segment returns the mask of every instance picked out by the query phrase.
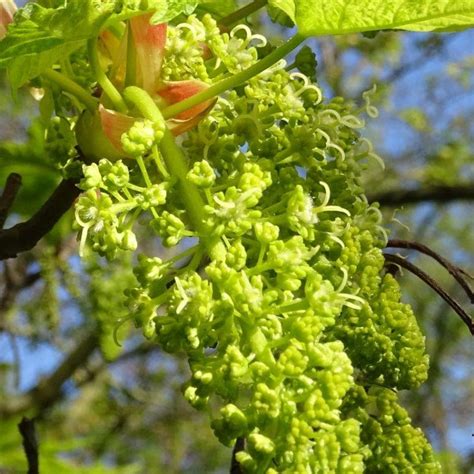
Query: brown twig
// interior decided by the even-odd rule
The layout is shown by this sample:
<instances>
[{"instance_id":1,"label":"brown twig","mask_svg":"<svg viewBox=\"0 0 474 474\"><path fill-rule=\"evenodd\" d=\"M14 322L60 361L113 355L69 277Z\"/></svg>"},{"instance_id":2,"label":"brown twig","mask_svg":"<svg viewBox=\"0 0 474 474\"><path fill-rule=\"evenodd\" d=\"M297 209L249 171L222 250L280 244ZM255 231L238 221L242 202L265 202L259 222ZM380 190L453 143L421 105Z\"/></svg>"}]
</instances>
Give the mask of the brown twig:
<instances>
[{"instance_id":1,"label":"brown twig","mask_svg":"<svg viewBox=\"0 0 474 474\"><path fill-rule=\"evenodd\" d=\"M34 419L30 419L23 417L21 421L18 425L18 428L22 437L23 442L23 446L27 459L28 465L28 469L27 474L39 474L39 459L38 442L36 432Z\"/></svg>"},{"instance_id":2,"label":"brown twig","mask_svg":"<svg viewBox=\"0 0 474 474\"><path fill-rule=\"evenodd\" d=\"M3 192L0 198L0 229L2 229L8 216L10 210L21 186L22 180L21 175L15 173L11 173L7 178Z\"/></svg>"},{"instance_id":3,"label":"brown twig","mask_svg":"<svg viewBox=\"0 0 474 474\"><path fill-rule=\"evenodd\" d=\"M474 293L467 282L465 280L462 275L470 277L468 273L461 268L456 266L446 259L425 245L417 242L398 239L389 239L386 246L388 248L400 248L419 251L420 252L431 257L444 267L454 278L459 283L466 293L469 298L471 303L474 303Z\"/></svg>"},{"instance_id":4,"label":"brown twig","mask_svg":"<svg viewBox=\"0 0 474 474\"><path fill-rule=\"evenodd\" d=\"M27 221L16 225L8 229L0 231L0 260L16 257L18 253L24 252L33 248L41 238L45 236L72 205L81 191L76 187L77 181L72 179L66 179L61 181L58 186L49 198L39 210Z\"/></svg>"},{"instance_id":5,"label":"brown twig","mask_svg":"<svg viewBox=\"0 0 474 474\"><path fill-rule=\"evenodd\" d=\"M387 253L383 253L384 257L387 262L399 265L401 267L406 269L415 275L427 284L447 302L453 310L457 313L473 335L474 335L474 322L470 317L463 309L456 300L455 300L438 285L432 278L419 268L402 257L400 256Z\"/></svg>"}]
</instances>

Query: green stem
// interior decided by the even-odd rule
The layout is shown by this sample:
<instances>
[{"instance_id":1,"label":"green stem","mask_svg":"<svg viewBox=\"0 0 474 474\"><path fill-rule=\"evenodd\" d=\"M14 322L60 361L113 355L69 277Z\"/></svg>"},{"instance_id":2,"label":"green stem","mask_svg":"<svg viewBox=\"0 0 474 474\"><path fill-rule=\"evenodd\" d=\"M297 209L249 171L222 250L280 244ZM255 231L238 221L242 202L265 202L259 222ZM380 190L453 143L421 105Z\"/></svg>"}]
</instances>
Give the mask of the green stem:
<instances>
[{"instance_id":1,"label":"green stem","mask_svg":"<svg viewBox=\"0 0 474 474\"><path fill-rule=\"evenodd\" d=\"M299 311L303 311L309 308L309 304L307 300L305 299L301 299L298 301L297 299L295 302L275 308L275 314L280 314Z\"/></svg>"},{"instance_id":2,"label":"green stem","mask_svg":"<svg viewBox=\"0 0 474 474\"><path fill-rule=\"evenodd\" d=\"M153 146L152 151L152 155L158 170L161 173L165 180L169 179L169 174L164 165L164 164L161 159L157 146Z\"/></svg>"},{"instance_id":3,"label":"green stem","mask_svg":"<svg viewBox=\"0 0 474 474\"><path fill-rule=\"evenodd\" d=\"M128 86L136 83L136 50L131 28L129 22L127 29L127 53L126 68L125 85Z\"/></svg>"},{"instance_id":4,"label":"green stem","mask_svg":"<svg viewBox=\"0 0 474 474\"><path fill-rule=\"evenodd\" d=\"M52 82L56 83L64 91L69 93L75 97L86 106L89 111L93 112L97 109L98 103L97 99L93 97L84 89L74 81L65 75L56 71L52 69L47 69L41 74L45 77Z\"/></svg>"},{"instance_id":5,"label":"green stem","mask_svg":"<svg viewBox=\"0 0 474 474\"><path fill-rule=\"evenodd\" d=\"M189 169L186 158L181 148L177 145L173 136L167 127L160 143L160 150L169 171L173 177L177 178L182 191L182 198L189 217L194 227L203 238L211 256L215 259L219 259L222 252L222 243L220 241L212 241L205 238L208 231L204 224L205 215L204 210L205 203L197 187L190 183L186 178ZM157 123L164 122L163 116L155 103L148 93L142 89L135 86L130 86L124 90L124 96L127 101L135 106L145 118Z\"/></svg>"},{"instance_id":6,"label":"green stem","mask_svg":"<svg viewBox=\"0 0 474 474\"><path fill-rule=\"evenodd\" d=\"M145 182L146 185L149 189L152 185L152 183L149 176L144 162L143 157L140 156L136 158L136 160L138 165Z\"/></svg>"},{"instance_id":7,"label":"green stem","mask_svg":"<svg viewBox=\"0 0 474 474\"><path fill-rule=\"evenodd\" d=\"M126 202L121 202L113 204L110 208L111 211L116 214L127 212L137 207L137 203L133 202L125 201Z\"/></svg>"},{"instance_id":8,"label":"green stem","mask_svg":"<svg viewBox=\"0 0 474 474\"><path fill-rule=\"evenodd\" d=\"M103 91L108 97L117 111L124 113L128 111L126 104L118 91L102 69L99 62L97 46L97 38L92 38L87 42L89 60L95 77L98 83L101 87Z\"/></svg>"},{"instance_id":9,"label":"green stem","mask_svg":"<svg viewBox=\"0 0 474 474\"><path fill-rule=\"evenodd\" d=\"M67 58L60 61L61 69L67 76L73 80L74 80L75 76L74 72L72 68L71 62L70 62L69 58Z\"/></svg>"},{"instance_id":10,"label":"green stem","mask_svg":"<svg viewBox=\"0 0 474 474\"><path fill-rule=\"evenodd\" d=\"M162 111L163 116L166 120L182 112L214 97L247 81L270 67L278 61L283 58L298 46L305 39L302 35L296 34L292 38L265 57L247 69L232 76L224 79L211 86L207 89L182 101L167 107Z\"/></svg>"},{"instance_id":11,"label":"green stem","mask_svg":"<svg viewBox=\"0 0 474 474\"><path fill-rule=\"evenodd\" d=\"M193 255L197 252L199 248L199 244L189 248L177 255L171 258L167 261L167 264L172 264L181 260L188 256Z\"/></svg>"},{"instance_id":12,"label":"green stem","mask_svg":"<svg viewBox=\"0 0 474 474\"><path fill-rule=\"evenodd\" d=\"M257 11L263 7L267 4L267 0L254 0L254 1L237 10L229 15L223 18L219 22L219 26L224 27L228 27L234 24L244 18Z\"/></svg>"}]
</instances>

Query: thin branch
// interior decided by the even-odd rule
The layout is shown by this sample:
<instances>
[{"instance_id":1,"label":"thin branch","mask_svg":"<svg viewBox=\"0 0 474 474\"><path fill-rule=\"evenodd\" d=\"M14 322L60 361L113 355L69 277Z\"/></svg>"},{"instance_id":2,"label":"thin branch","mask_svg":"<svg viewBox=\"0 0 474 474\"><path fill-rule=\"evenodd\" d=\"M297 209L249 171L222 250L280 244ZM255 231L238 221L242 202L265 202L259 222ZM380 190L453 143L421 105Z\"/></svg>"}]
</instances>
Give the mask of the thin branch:
<instances>
[{"instance_id":1,"label":"thin branch","mask_svg":"<svg viewBox=\"0 0 474 474\"><path fill-rule=\"evenodd\" d=\"M22 180L21 176L16 173L11 173L7 178L3 192L0 198L0 229L2 229L19 190L21 186Z\"/></svg>"},{"instance_id":2,"label":"thin branch","mask_svg":"<svg viewBox=\"0 0 474 474\"><path fill-rule=\"evenodd\" d=\"M17 254L31 249L36 245L38 241L48 233L72 205L77 197L82 191L76 187L77 181L72 179L64 179L58 186L47 201L44 204L28 221L18 224L8 229L0 231L0 260L17 257Z\"/></svg>"},{"instance_id":3,"label":"thin branch","mask_svg":"<svg viewBox=\"0 0 474 474\"><path fill-rule=\"evenodd\" d=\"M373 194L368 196L369 202L379 202L382 206L395 207L407 204L417 204L423 202L430 202L445 203L453 201L457 201L474 200L474 183L466 185L446 186L432 186L424 188L414 189L395 189L390 191Z\"/></svg>"},{"instance_id":4,"label":"thin branch","mask_svg":"<svg viewBox=\"0 0 474 474\"><path fill-rule=\"evenodd\" d=\"M26 393L1 405L0 406L0 417L10 417L31 409L38 411L44 410L52 405L63 396L62 388L65 382L75 373L77 369L83 366L98 346L97 331L91 330L65 358L52 374L43 379L34 387Z\"/></svg>"},{"instance_id":5,"label":"thin branch","mask_svg":"<svg viewBox=\"0 0 474 474\"><path fill-rule=\"evenodd\" d=\"M385 260L388 262L396 264L406 269L415 275L427 284L447 302L450 306L460 317L467 326L472 334L474 335L474 322L470 317L463 309L456 300L455 300L447 293L427 274L416 266L400 256L387 253L383 253Z\"/></svg>"},{"instance_id":6,"label":"thin branch","mask_svg":"<svg viewBox=\"0 0 474 474\"><path fill-rule=\"evenodd\" d=\"M23 442L23 446L27 459L28 465L28 469L27 474L39 474L39 461L38 442L36 432L34 419L30 419L23 417L21 421L18 425L18 428L22 437Z\"/></svg>"},{"instance_id":7,"label":"thin branch","mask_svg":"<svg viewBox=\"0 0 474 474\"><path fill-rule=\"evenodd\" d=\"M230 474L242 474L243 472L240 464L237 460L236 457L237 453L244 450L245 448L245 439L241 437L239 437L236 441L233 449L230 470Z\"/></svg>"},{"instance_id":8,"label":"thin branch","mask_svg":"<svg viewBox=\"0 0 474 474\"><path fill-rule=\"evenodd\" d=\"M443 266L455 279L465 291L470 300L471 303L474 303L474 293L467 282L465 280L462 275L472 278L468 273L461 268L453 264L449 261L425 245L418 242L395 239L389 239L386 246L388 248L401 248L405 249L416 250L431 257Z\"/></svg>"}]
</instances>

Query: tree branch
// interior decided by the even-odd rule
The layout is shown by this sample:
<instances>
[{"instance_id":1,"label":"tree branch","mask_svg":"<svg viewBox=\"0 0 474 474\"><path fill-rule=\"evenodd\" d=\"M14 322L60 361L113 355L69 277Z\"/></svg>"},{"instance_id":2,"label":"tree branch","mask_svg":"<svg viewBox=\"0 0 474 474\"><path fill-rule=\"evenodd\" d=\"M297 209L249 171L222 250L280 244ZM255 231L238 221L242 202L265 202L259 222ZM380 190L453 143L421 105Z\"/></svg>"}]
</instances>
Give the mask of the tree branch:
<instances>
[{"instance_id":1,"label":"tree branch","mask_svg":"<svg viewBox=\"0 0 474 474\"><path fill-rule=\"evenodd\" d=\"M474 335L474 322L470 317L463 309L456 300L455 300L438 285L439 284L427 274L419 268L400 256L387 253L383 253L385 260L390 263L398 265L401 267L406 269L415 275L427 284L446 301L453 310L457 313L473 335Z\"/></svg>"},{"instance_id":2,"label":"tree branch","mask_svg":"<svg viewBox=\"0 0 474 474\"><path fill-rule=\"evenodd\" d=\"M81 191L76 185L78 181L71 179L63 179L53 193L40 209L27 221L16 225L8 229L0 231L0 260L17 257L17 254L31 249L36 245L38 241L48 233L71 206Z\"/></svg>"},{"instance_id":3,"label":"tree branch","mask_svg":"<svg viewBox=\"0 0 474 474\"><path fill-rule=\"evenodd\" d=\"M462 287L469 298L471 303L474 303L474 293L467 282L465 280L462 275L472 278L468 273L461 268L453 264L449 261L425 245L418 242L395 239L389 239L386 246L388 248L402 248L412 250L416 250L431 257L446 269Z\"/></svg>"},{"instance_id":4,"label":"tree branch","mask_svg":"<svg viewBox=\"0 0 474 474\"><path fill-rule=\"evenodd\" d=\"M21 176L16 173L11 173L7 178L3 192L0 198L0 229L2 229L4 225L9 212L13 204L17 194L21 186L22 180Z\"/></svg>"},{"instance_id":5,"label":"tree branch","mask_svg":"<svg viewBox=\"0 0 474 474\"><path fill-rule=\"evenodd\" d=\"M18 425L18 428L22 437L24 450L27 458L28 464L28 469L27 474L39 474L39 464L38 443L36 434L35 425L34 419L30 419L23 417L21 421Z\"/></svg>"},{"instance_id":6,"label":"tree branch","mask_svg":"<svg viewBox=\"0 0 474 474\"><path fill-rule=\"evenodd\" d=\"M0 417L11 417L31 409L38 411L44 410L54 404L62 395L62 386L74 373L77 369L84 365L88 359L96 349L98 345L97 332L93 330L83 338L51 375L39 381L39 383L28 392L1 405L0 406Z\"/></svg>"},{"instance_id":7,"label":"tree branch","mask_svg":"<svg viewBox=\"0 0 474 474\"><path fill-rule=\"evenodd\" d=\"M395 189L390 191L373 194L368 196L369 202L379 202L382 206L395 207L407 204L416 204L428 201L440 203L444 203L452 201L463 200L474 200L474 183L466 185L446 186L432 186L424 188L414 189Z\"/></svg>"}]
</instances>

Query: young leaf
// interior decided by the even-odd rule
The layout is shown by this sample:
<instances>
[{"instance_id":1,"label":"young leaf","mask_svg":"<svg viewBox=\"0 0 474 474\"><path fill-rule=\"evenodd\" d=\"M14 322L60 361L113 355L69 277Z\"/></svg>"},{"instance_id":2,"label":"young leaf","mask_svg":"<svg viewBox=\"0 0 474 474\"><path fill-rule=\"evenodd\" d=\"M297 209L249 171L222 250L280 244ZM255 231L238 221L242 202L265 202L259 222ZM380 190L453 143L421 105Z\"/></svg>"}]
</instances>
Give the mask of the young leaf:
<instances>
[{"instance_id":1,"label":"young leaf","mask_svg":"<svg viewBox=\"0 0 474 474\"><path fill-rule=\"evenodd\" d=\"M9 71L9 76L13 87L19 87L30 79L36 76L62 58L66 57L84 44L85 40L97 34L105 19L113 13L112 9L106 10L97 8L91 0L69 2L66 6L56 8L46 8L36 4L29 4L16 14L14 22L10 26L8 35L0 43L0 67L7 67Z\"/></svg>"},{"instance_id":2,"label":"young leaf","mask_svg":"<svg viewBox=\"0 0 474 474\"><path fill-rule=\"evenodd\" d=\"M124 20L147 12L164 11L168 4L167 17L181 7L180 12L187 12L191 3L196 3L188 0L179 1L149 0L146 4L140 0L104 0L100 2L93 0L64 0L62 6L52 8L48 8L35 3L29 3L15 15L14 21L9 27L8 35L0 42L0 68L7 68L9 72L9 79L13 87L19 87L42 72L84 45L87 40L98 35L101 30L111 23Z\"/></svg>"},{"instance_id":3,"label":"young leaf","mask_svg":"<svg viewBox=\"0 0 474 474\"><path fill-rule=\"evenodd\" d=\"M383 1L363 0L295 0L296 8L296 23L301 33L306 36L319 35L341 34L386 29L397 29L417 31L452 31L468 28L474 26L474 2L470 0L387 0Z\"/></svg>"}]
</instances>

